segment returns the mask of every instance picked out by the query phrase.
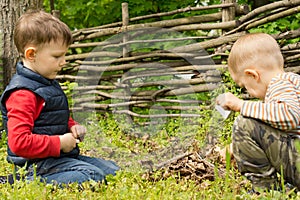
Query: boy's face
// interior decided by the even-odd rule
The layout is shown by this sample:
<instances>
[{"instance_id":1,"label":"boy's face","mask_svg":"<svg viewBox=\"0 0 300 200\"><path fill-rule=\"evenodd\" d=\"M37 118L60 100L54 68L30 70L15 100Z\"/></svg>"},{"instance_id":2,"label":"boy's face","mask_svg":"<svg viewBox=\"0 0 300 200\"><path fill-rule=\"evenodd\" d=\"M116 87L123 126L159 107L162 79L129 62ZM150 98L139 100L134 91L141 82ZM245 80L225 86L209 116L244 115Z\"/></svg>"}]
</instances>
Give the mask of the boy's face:
<instances>
[{"instance_id":1,"label":"boy's face","mask_svg":"<svg viewBox=\"0 0 300 200\"><path fill-rule=\"evenodd\" d=\"M59 42L52 42L45 44L41 47L37 47L37 48L33 47L34 51L34 57L33 61L28 62L27 61L25 66L29 68L44 77L48 79L55 79L55 78L58 73L66 63L65 59L65 55L68 49L68 46L64 45L63 42L57 41Z\"/></svg>"},{"instance_id":2,"label":"boy's face","mask_svg":"<svg viewBox=\"0 0 300 200\"><path fill-rule=\"evenodd\" d=\"M229 70L232 78L239 86L246 89L249 94L253 97L258 98L263 100L265 98L266 90L267 92L267 87L261 82L260 77L256 78L254 74L242 72L234 73L233 72Z\"/></svg>"}]
</instances>

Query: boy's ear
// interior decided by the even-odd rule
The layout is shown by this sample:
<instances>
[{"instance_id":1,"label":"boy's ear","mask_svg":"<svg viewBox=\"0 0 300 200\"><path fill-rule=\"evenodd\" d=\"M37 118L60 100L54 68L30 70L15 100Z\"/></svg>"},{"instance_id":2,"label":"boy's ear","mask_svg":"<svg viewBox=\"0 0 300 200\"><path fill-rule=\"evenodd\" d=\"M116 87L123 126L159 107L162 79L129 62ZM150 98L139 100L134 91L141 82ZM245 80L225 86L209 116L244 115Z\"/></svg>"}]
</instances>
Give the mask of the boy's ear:
<instances>
[{"instance_id":1,"label":"boy's ear","mask_svg":"<svg viewBox=\"0 0 300 200\"><path fill-rule=\"evenodd\" d=\"M258 72L256 70L252 69L245 69L244 71L245 75L252 77L254 80L258 81L260 77Z\"/></svg>"},{"instance_id":2,"label":"boy's ear","mask_svg":"<svg viewBox=\"0 0 300 200\"><path fill-rule=\"evenodd\" d=\"M36 48L32 47L28 47L25 51L25 59L29 60L30 61L34 61L35 60L36 52Z\"/></svg>"}]
</instances>

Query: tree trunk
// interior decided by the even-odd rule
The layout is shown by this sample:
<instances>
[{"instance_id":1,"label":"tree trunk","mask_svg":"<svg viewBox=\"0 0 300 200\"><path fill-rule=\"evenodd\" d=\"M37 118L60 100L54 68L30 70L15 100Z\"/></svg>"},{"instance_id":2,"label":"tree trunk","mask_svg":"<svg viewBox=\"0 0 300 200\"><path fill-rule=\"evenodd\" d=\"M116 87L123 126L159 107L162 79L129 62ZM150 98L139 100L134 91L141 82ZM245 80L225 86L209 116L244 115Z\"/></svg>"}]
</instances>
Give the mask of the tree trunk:
<instances>
[{"instance_id":1,"label":"tree trunk","mask_svg":"<svg viewBox=\"0 0 300 200\"><path fill-rule=\"evenodd\" d=\"M2 91L8 83L12 76L15 71L15 66L18 59L18 54L13 42L13 31L15 23L19 16L30 7L31 8L35 8L39 9L42 8L43 0L0 0L0 9L1 7L0 16L0 91Z\"/></svg>"}]
</instances>

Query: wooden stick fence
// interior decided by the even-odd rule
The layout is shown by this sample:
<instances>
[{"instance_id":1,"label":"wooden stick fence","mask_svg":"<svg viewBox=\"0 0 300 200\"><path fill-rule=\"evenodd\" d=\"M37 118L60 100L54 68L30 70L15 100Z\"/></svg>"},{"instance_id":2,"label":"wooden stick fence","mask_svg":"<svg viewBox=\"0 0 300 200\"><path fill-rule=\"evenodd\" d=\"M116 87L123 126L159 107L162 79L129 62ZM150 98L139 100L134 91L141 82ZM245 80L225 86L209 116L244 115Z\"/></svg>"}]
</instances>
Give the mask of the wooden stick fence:
<instances>
[{"instance_id":1,"label":"wooden stick fence","mask_svg":"<svg viewBox=\"0 0 300 200\"><path fill-rule=\"evenodd\" d=\"M285 0L272 3L250 11L247 5L239 5L233 0L224 0L223 4L199 7L189 7L168 12L130 18L128 12L128 5L123 2L122 7L123 21L97 27L78 30L73 32L75 42L70 47L73 53L65 57L69 63L57 77L62 82L74 82L77 86L73 88L73 111L95 110L120 114L127 116L132 120L136 118L182 117L199 117L199 104L206 105L208 109L211 102L200 98L203 92L211 92L222 84L222 73L227 67L225 63L228 54L234 41L251 29L276 20L280 18L293 15L299 12L300 6L300 0ZM287 71L300 72L299 47L299 43L283 45L282 50L285 59ZM298 38L300 34L300 29L272 35L277 40ZM190 17L151 22L144 21L163 16L172 16L176 14L189 12ZM216 13L208 14L199 14L200 10L216 9ZM191 30L194 35L187 35ZM65 91L71 89L64 86Z\"/></svg>"}]
</instances>

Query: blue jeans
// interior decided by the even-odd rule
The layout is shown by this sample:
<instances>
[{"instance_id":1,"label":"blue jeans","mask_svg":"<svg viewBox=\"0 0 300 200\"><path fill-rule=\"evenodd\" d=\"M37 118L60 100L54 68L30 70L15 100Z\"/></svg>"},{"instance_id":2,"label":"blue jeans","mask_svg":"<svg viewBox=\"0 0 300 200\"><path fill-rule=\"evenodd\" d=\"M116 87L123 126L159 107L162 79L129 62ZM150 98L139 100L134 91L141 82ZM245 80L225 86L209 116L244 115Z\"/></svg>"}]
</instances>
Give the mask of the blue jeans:
<instances>
[{"instance_id":1,"label":"blue jeans","mask_svg":"<svg viewBox=\"0 0 300 200\"><path fill-rule=\"evenodd\" d=\"M105 177L110 174L115 175L116 171L120 169L113 161L105 160L98 158L91 157L80 155L76 158L65 157L59 158L50 158L34 163L37 165L36 172L37 177L39 177L47 183L63 184L67 184L75 182L80 183L91 180L97 181L101 181L105 180ZM26 179L33 180L33 173L29 173ZM33 172L33 165L29 166L29 171Z\"/></svg>"}]
</instances>

